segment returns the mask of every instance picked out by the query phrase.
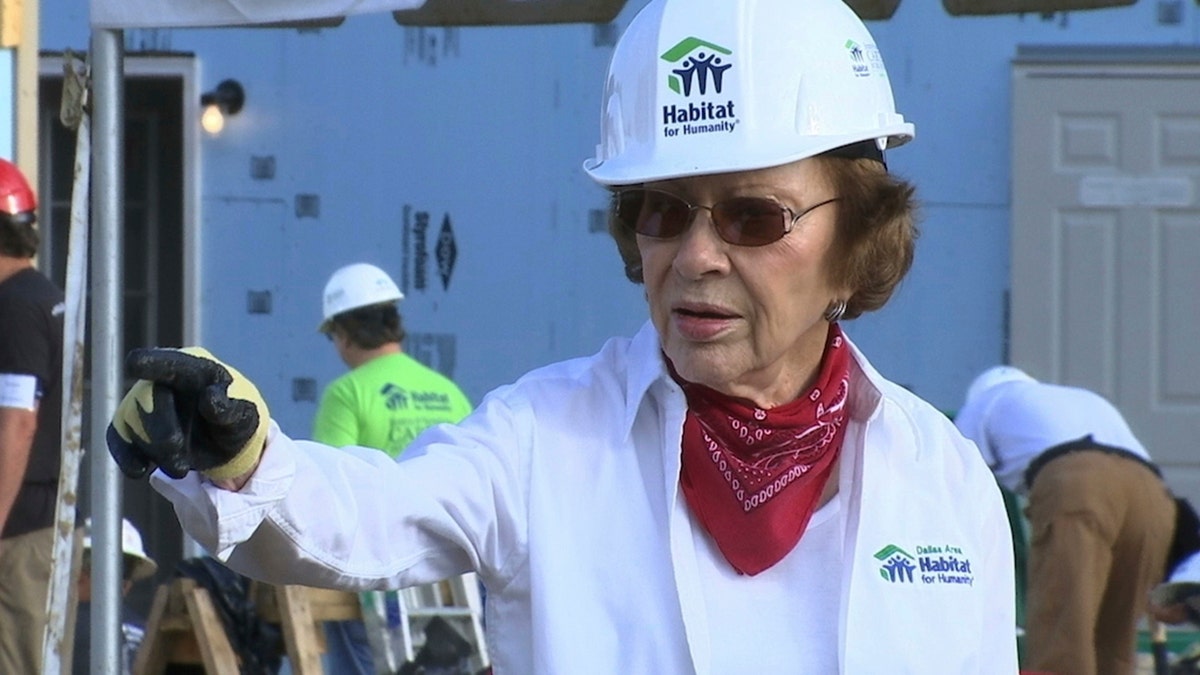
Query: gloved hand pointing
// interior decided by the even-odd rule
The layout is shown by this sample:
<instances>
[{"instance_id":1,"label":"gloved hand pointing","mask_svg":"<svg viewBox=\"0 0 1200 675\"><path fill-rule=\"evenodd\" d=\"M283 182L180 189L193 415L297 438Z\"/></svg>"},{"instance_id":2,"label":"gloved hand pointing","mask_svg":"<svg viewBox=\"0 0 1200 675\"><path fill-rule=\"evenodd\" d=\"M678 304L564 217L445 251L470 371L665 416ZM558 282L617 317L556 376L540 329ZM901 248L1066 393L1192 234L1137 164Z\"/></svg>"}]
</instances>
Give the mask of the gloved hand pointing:
<instances>
[{"instance_id":1,"label":"gloved hand pointing","mask_svg":"<svg viewBox=\"0 0 1200 675\"><path fill-rule=\"evenodd\" d=\"M148 348L132 350L126 359L130 374L139 379L121 401L107 430L107 447L123 473L134 479L143 478L157 466L174 479L182 478L190 470L199 470L213 480L224 480L241 476L254 468L263 450L269 421L268 409L256 387L237 370L219 361L203 348L191 347L182 349Z\"/></svg>"}]
</instances>

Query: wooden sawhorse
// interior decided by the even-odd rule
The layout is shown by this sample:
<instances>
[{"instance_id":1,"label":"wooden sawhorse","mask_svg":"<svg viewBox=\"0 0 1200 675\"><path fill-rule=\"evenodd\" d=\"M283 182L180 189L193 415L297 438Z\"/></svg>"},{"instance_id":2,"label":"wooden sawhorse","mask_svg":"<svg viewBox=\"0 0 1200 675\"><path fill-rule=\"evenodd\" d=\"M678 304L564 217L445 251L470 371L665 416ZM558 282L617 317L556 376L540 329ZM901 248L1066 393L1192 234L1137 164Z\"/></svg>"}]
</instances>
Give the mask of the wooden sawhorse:
<instances>
[{"instance_id":1,"label":"wooden sawhorse","mask_svg":"<svg viewBox=\"0 0 1200 675\"><path fill-rule=\"evenodd\" d=\"M190 578L178 578L160 586L156 593L146 627L146 637L135 659L134 675L161 675L169 663L202 664L209 675L235 675L239 673L238 660L208 591ZM258 613L265 621L280 625L292 671L296 675L324 675L320 655L326 650L321 622L362 618L358 596L354 593L289 585L279 586L253 582L250 590Z\"/></svg>"}]
</instances>

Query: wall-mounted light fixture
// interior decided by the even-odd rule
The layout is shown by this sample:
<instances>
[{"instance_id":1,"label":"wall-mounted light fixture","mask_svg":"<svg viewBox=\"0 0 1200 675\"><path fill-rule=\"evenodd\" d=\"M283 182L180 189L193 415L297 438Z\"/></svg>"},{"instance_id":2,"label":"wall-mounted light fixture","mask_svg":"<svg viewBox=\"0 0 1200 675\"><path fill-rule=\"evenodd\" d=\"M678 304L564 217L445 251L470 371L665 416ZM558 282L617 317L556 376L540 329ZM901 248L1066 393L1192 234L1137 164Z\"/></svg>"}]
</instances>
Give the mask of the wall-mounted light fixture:
<instances>
[{"instance_id":1,"label":"wall-mounted light fixture","mask_svg":"<svg viewBox=\"0 0 1200 675\"><path fill-rule=\"evenodd\" d=\"M214 90L202 94L200 101L203 109L201 119L202 128L209 133L215 135L221 132L224 126L225 116L235 114L241 110L245 101L245 96L243 88L237 80L227 79L220 82Z\"/></svg>"}]
</instances>

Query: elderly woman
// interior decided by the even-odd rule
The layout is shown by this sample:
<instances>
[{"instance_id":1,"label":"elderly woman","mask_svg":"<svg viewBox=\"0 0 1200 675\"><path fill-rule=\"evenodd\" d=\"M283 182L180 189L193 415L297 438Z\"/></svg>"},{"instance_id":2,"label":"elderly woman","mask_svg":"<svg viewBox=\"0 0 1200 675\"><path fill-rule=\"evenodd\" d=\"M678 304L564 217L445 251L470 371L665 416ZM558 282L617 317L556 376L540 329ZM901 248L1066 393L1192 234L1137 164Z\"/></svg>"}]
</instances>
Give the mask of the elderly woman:
<instances>
[{"instance_id":1,"label":"elderly woman","mask_svg":"<svg viewBox=\"0 0 1200 675\"><path fill-rule=\"evenodd\" d=\"M909 140L913 128L895 113L883 61L862 22L839 0L653 0L633 21L615 50L607 81L601 142L585 170L613 192L612 229L630 279L645 284L651 321L632 339L612 339L594 356L543 367L490 394L467 420L425 432L398 464L373 451L344 451L282 435L252 384L202 350L147 350L130 355L137 382L114 417L109 449L128 476L150 472L191 535L242 573L272 581L354 589L409 586L475 570L486 585L488 642L496 673L1014 673L1016 667L1012 543L998 487L975 449L932 407L878 375L837 323L882 306L911 264L914 239L912 188L886 171L881 150Z\"/></svg>"}]
</instances>

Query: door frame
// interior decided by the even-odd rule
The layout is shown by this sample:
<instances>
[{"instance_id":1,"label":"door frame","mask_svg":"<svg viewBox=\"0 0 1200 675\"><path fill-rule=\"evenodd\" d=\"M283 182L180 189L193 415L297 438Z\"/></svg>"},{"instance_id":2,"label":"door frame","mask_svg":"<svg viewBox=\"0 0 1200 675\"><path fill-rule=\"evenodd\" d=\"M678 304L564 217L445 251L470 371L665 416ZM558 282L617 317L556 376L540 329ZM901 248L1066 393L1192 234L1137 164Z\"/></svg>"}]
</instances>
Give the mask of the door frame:
<instances>
[{"instance_id":1,"label":"door frame","mask_svg":"<svg viewBox=\"0 0 1200 675\"><path fill-rule=\"evenodd\" d=\"M1162 371L1151 356L1148 363L1121 361L1117 348L1110 355L1112 375L1105 383L1072 382L1060 355L1060 344L1064 339L1055 323L1047 318L1058 316L1061 309L1045 286L1055 287L1055 283L1034 283L1063 272L1052 265L1061 252L1045 246L1028 226L1030 212L1039 201L1027 192L1031 179L1029 156L1021 153L1026 138L1019 133L1024 110L1018 107L1020 81L1038 79L1138 80L1164 82L1200 82L1200 48L1193 46L1133 47L1097 45L1093 46L1021 46L1009 69L1012 79L1011 115L1010 288L1007 335L1012 361L1038 378L1091 387L1112 398L1162 469L1173 491L1194 501L1200 500L1200 464L1186 453L1187 439L1195 434L1157 423L1154 415L1170 409L1164 406L1155 407L1151 389ZM1055 188L1055 195L1069 195L1081 214L1090 209L1146 209L1170 213L1174 208L1193 213L1200 205L1200 183L1190 162L1176 174L1171 168L1143 172L1123 170L1105 161L1092 174L1080 169L1071 194ZM1145 305L1153 323L1163 312L1150 280L1131 275L1112 288L1117 307ZM1131 237L1128 231L1117 231L1108 243L1115 255L1140 255L1154 266L1158 243L1149 236ZM1115 343L1137 344L1136 323L1125 316L1110 316ZM1146 381L1146 391L1133 390L1136 401L1120 400L1130 392L1129 381ZM1195 114L1188 108L1189 130L1194 128ZM1120 154L1120 136L1116 136L1114 150ZM1151 341L1149 349L1154 354L1159 346Z\"/></svg>"},{"instance_id":2,"label":"door frame","mask_svg":"<svg viewBox=\"0 0 1200 675\"><path fill-rule=\"evenodd\" d=\"M194 55L179 53L166 54L128 54L123 61L124 78L125 82L149 79L163 79L178 83L180 119L180 179L182 183L179 187L180 232L179 253L181 266L179 332L183 344L198 344L201 332L200 317L201 270L200 183L201 139L200 120L199 65ZM63 53L43 53L39 59L38 79L63 79ZM181 548L174 552L179 560L203 554L201 546L181 532ZM154 520L175 521L169 505L161 501L147 505ZM48 156L41 156L38 185L46 185L51 165ZM153 590L144 584L134 590L134 596L145 599L147 605ZM169 577L172 571L167 564L175 561L159 559L159 577ZM142 523L144 538L156 536L153 522ZM50 256L65 263L68 250L53 250ZM49 143L39 137L39 153L49 153ZM48 223L50 228L69 228L69 221ZM123 496L122 515L130 514L128 499ZM81 479L87 474L81 470ZM53 238L52 232L45 239Z\"/></svg>"},{"instance_id":3,"label":"door frame","mask_svg":"<svg viewBox=\"0 0 1200 675\"><path fill-rule=\"evenodd\" d=\"M183 98L182 143L183 147L182 226L182 334L184 344L197 344L202 333L200 305L201 284L200 182L201 149L199 71L198 60L191 54L142 55L129 53L123 60L125 79L158 77L177 78L181 81ZM63 72L63 53L51 54L43 53L39 60L39 77L61 77Z\"/></svg>"}]
</instances>

